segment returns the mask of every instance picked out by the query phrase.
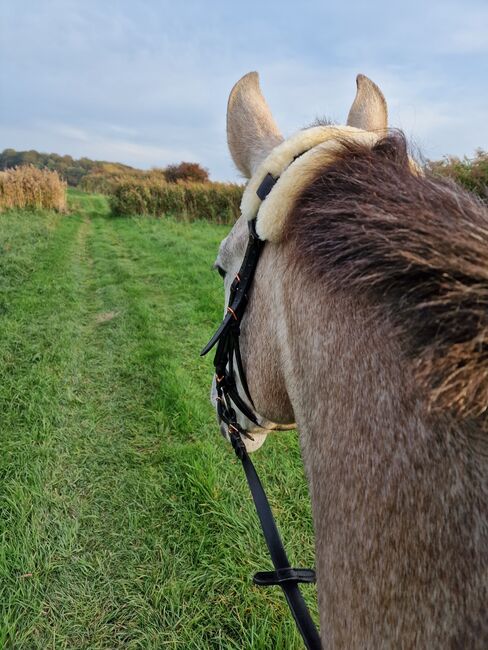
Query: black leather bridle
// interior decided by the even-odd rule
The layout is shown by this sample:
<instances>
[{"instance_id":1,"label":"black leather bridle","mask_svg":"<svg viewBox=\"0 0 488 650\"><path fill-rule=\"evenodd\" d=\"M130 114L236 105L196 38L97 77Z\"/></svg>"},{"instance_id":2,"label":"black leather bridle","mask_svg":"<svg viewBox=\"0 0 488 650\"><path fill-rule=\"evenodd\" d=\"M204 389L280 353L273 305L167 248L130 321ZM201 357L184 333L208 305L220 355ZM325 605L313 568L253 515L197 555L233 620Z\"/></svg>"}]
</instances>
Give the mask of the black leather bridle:
<instances>
[{"instance_id":1,"label":"black leather bridle","mask_svg":"<svg viewBox=\"0 0 488 650\"><path fill-rule=\"evenodd\" d=\"M255 573L253 580L256 585L263 586L279 585L282 589L306 647L310 650L321 650L320 638L299 588L297 584L315 582L315 572L310 569L299 569L291 567L274 519L269 503L259 478L247 452L243 438L253 438L237 421L236 408L257 426L261 428L249 390L241 357L239 342L240 326L248 301L248 296L260 256L265 243L256 233L256 218L249 222L249 239L242 265L231 286L229 300L223 321L201 353L202 357L217 345L214 361L217 398L217 409L219 420L227 426L229 438L237 456L241 460L267 545L275 570ZM271 190L277 180L268 173L257 191L258 197L263 201ZM235 378L236 368L246 399L239 394Z\"/></svg>"}]
</instances>

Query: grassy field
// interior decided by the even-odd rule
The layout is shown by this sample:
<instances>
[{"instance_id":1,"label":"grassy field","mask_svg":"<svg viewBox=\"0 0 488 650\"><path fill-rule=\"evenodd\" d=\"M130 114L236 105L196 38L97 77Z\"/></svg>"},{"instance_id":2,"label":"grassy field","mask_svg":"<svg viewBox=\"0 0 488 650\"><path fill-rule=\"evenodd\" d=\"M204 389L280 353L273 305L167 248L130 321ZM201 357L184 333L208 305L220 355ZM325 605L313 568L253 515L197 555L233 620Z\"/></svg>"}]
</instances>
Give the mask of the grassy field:
<instances>
[{"instance_id":1,"label":"grassy field","mask_svg":"<svg viewBox=\"0 0 488 650\"><path fill-rule=\"evenodd\" d=\"M200 360L198 353L222 315L221 280L210 268L218 243L228 228L200 222L185 225L169 219L109 219L105 198L80 194L72 194L73 214L7 213L0 216L0 647L17 649L214 648L302 648L280 589L259 590L250 583L254 570L271 568L240 465L218 432L208 399L211 359ZM313 564L313 537L307 490L295 433L278 433L254 457L270 496L293 563ZM314 587L304 587L308 601L314 603Z\"/></svg>"}]
</instances>

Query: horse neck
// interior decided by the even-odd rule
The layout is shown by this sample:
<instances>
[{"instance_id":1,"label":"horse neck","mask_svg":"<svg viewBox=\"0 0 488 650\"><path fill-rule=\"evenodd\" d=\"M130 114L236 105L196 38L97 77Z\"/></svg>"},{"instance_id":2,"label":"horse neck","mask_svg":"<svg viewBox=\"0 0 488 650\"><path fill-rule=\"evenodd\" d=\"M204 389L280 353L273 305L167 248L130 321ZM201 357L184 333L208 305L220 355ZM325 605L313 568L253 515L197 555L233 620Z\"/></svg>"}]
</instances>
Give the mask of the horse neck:
<instances>
[{"instance_id":1,"label":"horse neck","mask_svg":"<svg viewBox=\"0 0 488 650\"><path fill-rule=\"evenodd\" d=\"M360 455L374 455L379 463L381 454L389 455L393 451L411 447L413 438L418 445L418 432L414 437L408 433L412 428L428 437L434 421L429 417L420 393L416 389L411 370L387 316L369 308L361 298L327 293L327 287L317 288L305 279L303 283L294 273L282 302L287 308L282 317L286 334L282 338L287 360L287 383L298 426L303 435L306 449L317 462L328 457L332 451L342 448L350 454L356 449Z\"/></svg>"},{"instance_id":2,"label":"horse neck","mask_svg":"<svg viewBox=\"0 0 488 650\"><path fill-rule=\"evenodd\" d=\"M486 500L481 512L474 512L468 493L480 487L467 485L465 479L471 460L460 435L447 417L434 418L430 416L387 315L376 313L359 297L327 294L327 287L318 288L293 274L283 287L282 339L286 361L286 383L299 430L310 487L316 537L316 554L321 625L332 647L379 647L388 640L402 639L403 647L438 646L442 639L450 639L462 626L462 614L452 614L446 624L444 612L454 609L466 612L466 603L473 597L473 607L479 607L480 588L472 586L467 548L473 547L472 530L475 520L487 522ZM458 589L459 580L465 580L463 592ZM485 554L481 544L473 553ZM444 590L436 593L439 580ZM488 547L486 530L482 541Z\"/></svg>"}]
</instances>

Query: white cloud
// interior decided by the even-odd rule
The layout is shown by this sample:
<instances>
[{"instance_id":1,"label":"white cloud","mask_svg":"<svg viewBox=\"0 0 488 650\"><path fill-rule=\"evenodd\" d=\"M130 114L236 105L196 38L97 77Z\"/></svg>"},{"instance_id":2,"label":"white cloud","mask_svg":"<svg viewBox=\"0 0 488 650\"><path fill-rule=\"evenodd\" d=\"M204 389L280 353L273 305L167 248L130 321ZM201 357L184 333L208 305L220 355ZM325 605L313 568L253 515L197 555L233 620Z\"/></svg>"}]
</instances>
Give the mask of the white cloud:
<instances>
[{"instance_id":1,"label":"white cloud","mask_svg":"<svg viewBox=\"0 0 488 650\"><path fill-rule=\"evenodd\" d=\"M169 164L183 160L196 160L195 152L184 147L172 148L152 145L104 135L95 131L85 130L65 124L58 124L40 123L32 128L10 129L0 126L0 141L10 142L12 147L19 150L30 149L36 149L43 152L53 152L52 143L57 142L56 153L64 154L68 153L76 157L88 157L92 159L123 162L130 165L145 168L156 166L164 167Z\"/></svg>"},{"instance_id":2,"label":"white cloud","mask_svg":"<svg viewBox=\"0 0 488 650\"><path fill-rule=\"evenodd\" d=\"M4 0L0 21L9 27L2 30L0 85L8 100L0 105L2 145L20 148L37 148L124 162L148 167L191 158L210 168L213 178L237 179L225 143L225 112L228 93L234 82L249 69L260 70L263 89L285 135L323 115L343 121L355 94L355 75L360 71L372 77L383 89L389 103L392 125L401 126L423 147L427 156L471 153L477 146L488 147L485 125L488 94L482 81L486 76L488 8L484 2L436 0L427 3L413 0L406 5L386 2L325 5L319 2L280 3L280 9L251 0L237 16L235 4L217 0L210 5L193 0L183 3L149 0L135 4L120 0L51 0L47 4L28 0Z\"/></svg>"}]
</instances>

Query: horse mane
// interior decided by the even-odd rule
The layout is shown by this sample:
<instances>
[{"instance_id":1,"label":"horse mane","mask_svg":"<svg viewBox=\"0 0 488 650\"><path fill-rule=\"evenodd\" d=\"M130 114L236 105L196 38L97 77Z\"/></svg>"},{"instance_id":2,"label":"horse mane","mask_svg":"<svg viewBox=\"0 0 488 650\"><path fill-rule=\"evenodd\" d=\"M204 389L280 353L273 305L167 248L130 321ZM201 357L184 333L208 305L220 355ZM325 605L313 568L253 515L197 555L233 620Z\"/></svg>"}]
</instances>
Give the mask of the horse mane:
<instances>
[{"instance_id":1,"label":"horse mane","mask_svg":"<svg viewBox=\"0 0 488 650\"><path fill-rule=\"evenodd\" d=\"M403 133L391 131L372 148L344 142L343 152L332 165L317 172L315 179L301 195L290 215L286 235L295 248L296 257L312 277L322 278L333 291L356 291L388 315L405 344L406 354L413 360L416 376L427 389L431 408L447 410L457 418L477 421L488 432L488 209L481 201L451 182L415 171L409 163L406 141Z\"/></svg>"}]
</instances>

